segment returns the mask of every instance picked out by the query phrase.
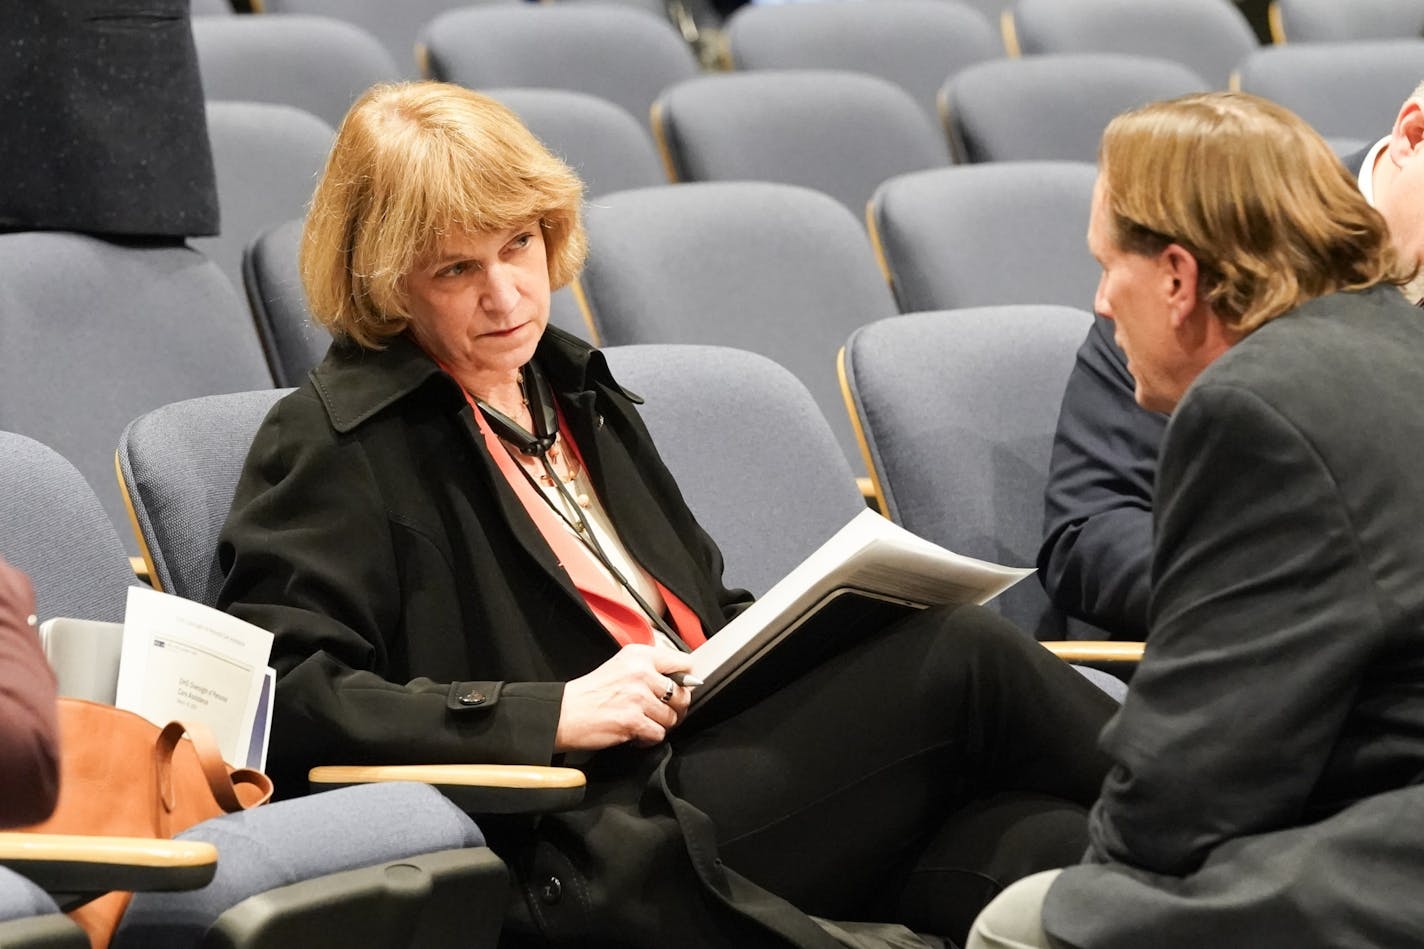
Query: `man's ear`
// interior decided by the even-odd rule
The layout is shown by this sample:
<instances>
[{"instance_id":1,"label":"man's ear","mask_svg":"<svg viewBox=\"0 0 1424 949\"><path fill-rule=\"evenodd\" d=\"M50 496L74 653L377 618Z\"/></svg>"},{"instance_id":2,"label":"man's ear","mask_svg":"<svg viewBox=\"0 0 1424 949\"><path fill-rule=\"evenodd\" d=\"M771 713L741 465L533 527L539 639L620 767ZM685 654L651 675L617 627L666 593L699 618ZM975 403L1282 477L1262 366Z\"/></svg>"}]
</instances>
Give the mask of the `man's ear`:
<instances>
[{"instance_id":1,"label":"man's ear","mask_svg":"<svg viewBox=\"0 0 1424 949\"><path fill-rule=\"evenodd\" d=\"M1181 245L1173 243L1164 250L1160 258L1167 283L1172 324L1174 329L1180 329L1188 316L1196 309L1198 301L1197 284L1199 268L1195 257Z\"/></svg>"},{"instance_id":2,"label":"man's ear","mask_svg":"<svg viewBox=\"0 0 1424 949\"><path fill-rule=\"evenodd\" d=\"M1391 133L1387 151L1391 160L1396 166L1401 165L1414 155L1424 141L1424 111L1419 100L1410 98L1402 107Z\"/></svg>"}]
</instances>

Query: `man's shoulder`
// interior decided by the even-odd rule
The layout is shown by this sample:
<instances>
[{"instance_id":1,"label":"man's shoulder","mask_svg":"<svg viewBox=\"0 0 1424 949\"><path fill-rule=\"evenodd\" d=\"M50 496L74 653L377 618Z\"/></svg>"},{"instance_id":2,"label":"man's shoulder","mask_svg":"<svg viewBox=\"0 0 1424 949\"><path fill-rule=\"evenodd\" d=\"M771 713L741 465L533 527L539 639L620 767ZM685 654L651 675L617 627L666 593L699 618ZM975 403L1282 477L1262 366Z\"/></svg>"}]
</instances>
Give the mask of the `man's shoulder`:
<instances>
[{"instance_id":1,"label":"man's shoulder","mask_svg":"<svg viewBox=\"0 0 1424 949\"><path fill-rule=\"evenodd\" d=\"M1311 301L1267 323L1231 347L1200 376L1201 386L1234 385L1266 391L1319 390L1327 379L1332 385L1375 387L1385 384L1424 383L1424 314L1408 304L1395 286L1382 285L1364 290L1331 294Z\"/></svg>"},{"instance_id":2,"label":"man's shoulder","mask_svg":"<svg viewBox=\"0 0 1424 949\"><path fill-rule=\"evenodd\" d=\"M1407 303L1395 287L1386 285L1363 291L1334 294L1315 300L1262 326L1232 347L1201 374L1184 397L1169 427L1168 442L1200 436L1200 426L1230 425L1240 431L1256 417L1263 424L1287 424L1322 451L1353 446L1352 450L1398 452L1401 447L1373 445L1369 435L1386 412L1391 428L1402 438L1424 444L1424 315Z\"/></svg>"}]
</instances>

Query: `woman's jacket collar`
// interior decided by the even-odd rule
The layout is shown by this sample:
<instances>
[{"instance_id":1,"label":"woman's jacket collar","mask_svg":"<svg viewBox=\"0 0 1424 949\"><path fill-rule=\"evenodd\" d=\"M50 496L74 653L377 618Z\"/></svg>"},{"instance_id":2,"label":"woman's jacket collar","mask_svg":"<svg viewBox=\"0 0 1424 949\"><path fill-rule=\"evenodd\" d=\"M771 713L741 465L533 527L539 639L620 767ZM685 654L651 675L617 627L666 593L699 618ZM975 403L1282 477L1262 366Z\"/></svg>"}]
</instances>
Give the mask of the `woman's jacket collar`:
<instances>
[{"instance_id":1,"label":"woman's jacket collar","mask_svg":"<svg viewBox=\"0 0 1424 949\"><path fill-rule=\"evenodd\" d=\"M454 409L464 405L464 398L452 379L405 333L391 339L383 350L366 350L348 342L335 342L322 362L310 374L311 381L326 410L333 428L344 435L431 381L447 389ZM602 353L576 337L550 325L538 345L535 357L556 392L566 397L603 388L611 389L639 405L643 398L621 387L613 377Z\"/></svg>"}]
</instances>

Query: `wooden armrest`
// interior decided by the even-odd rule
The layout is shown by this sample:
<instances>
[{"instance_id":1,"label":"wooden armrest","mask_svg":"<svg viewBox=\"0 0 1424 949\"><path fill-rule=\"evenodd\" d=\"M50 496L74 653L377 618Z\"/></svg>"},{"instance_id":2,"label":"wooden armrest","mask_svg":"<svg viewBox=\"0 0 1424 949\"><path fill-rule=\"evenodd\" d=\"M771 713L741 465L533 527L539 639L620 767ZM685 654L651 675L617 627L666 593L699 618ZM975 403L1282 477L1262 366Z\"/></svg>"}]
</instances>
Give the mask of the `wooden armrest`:
<instances>
[{"instance_id":1,"label":"wooden armrest","mask_svg":"<svg viewBox=\"0 0 1424 949\"><path fill-rule=\"evenodd\" d=\"M463 810L472 814L537 814L567 809L582 801L585 784L583 772L570 768L517 765L457 764L440 765L323 766L311 769L308 776L314 790L385 781L413 781L432 785Z\"/></svg>"},{"instance_id":2,"label":"wooden armrest","mask_svg":"<svg viewBox=\"0 0 1424 949\"><path fill-rule=\"evenodd\" d=\"M1068 662L1083 664L1137 663L1141 661L1145 644L1139 641L1108 641L1074 640L1072 641L1046 641L1041 644L1061 659Z\"/></svg>"},{"instance_id":3,"label":"wooden armrest","mask_svg":"<svg viewBox=\"0 0 1424 949\"><path fill-rule=\"evenodd\" d=\"M212 843L144 838L18 833L0 833L0 864L28 878L51 894L66 911L100 894L115 890L146 891L169 891L197 889L208 884L215 876L218 854Z\"/></svg>"}]
</instances>

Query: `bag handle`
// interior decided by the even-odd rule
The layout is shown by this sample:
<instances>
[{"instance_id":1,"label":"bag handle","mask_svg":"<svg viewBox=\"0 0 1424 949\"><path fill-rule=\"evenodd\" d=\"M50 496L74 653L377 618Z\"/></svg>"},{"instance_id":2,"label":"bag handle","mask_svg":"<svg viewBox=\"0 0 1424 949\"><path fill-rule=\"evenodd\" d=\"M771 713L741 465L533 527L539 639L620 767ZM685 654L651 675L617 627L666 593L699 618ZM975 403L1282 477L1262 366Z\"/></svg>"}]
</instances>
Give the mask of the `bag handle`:
<instances>
[{"instance_id":1,"label":"bag handle","mask_svg":"<svg viewBox=\"0 0 1424 949\"><path fill-rule=\"evenodd\" d=\"M161 731L155 743L155 760L160 800L166 812L171 813L177 804L172 779L172 758L185 732L191 740L208 785L214 798L224 811L230 813L266 803L274 792L270 777L260 771L244 768L230 771L222 756L215 738L208 726L199 722L170 721ZM259 796L254 800L244 802L239 796L235 784L254 788Z\"/></svg>"}]
</instances>

